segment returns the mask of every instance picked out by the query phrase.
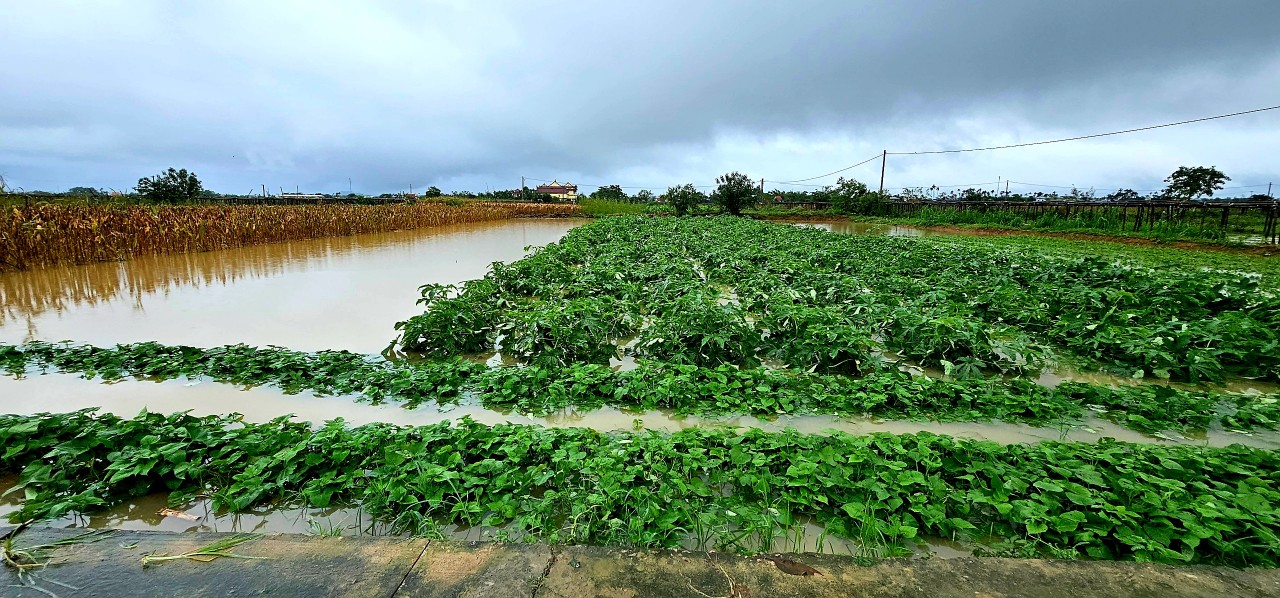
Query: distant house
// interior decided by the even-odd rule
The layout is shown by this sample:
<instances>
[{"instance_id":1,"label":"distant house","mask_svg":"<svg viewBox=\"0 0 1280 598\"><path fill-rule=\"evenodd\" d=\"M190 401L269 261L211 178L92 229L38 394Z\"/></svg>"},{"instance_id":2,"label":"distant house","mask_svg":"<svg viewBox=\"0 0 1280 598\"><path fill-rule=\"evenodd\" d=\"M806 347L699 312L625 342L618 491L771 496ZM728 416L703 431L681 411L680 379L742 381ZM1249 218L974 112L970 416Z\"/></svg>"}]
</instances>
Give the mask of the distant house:
<instances>
[{"instance_id":1,"label":"distant house","mask_svg":"<svg viewBox=\"0 0 1280 598\"><path fill-rule=\"evenodd\" d=\"M571 200L576 200L578 195L578 189L576 185L567 182L562 184L557 181L553 181L552 183L544 185L540 185L535 189L539 193L546 193L556 199Z\"/></svg>"}]
</instances>

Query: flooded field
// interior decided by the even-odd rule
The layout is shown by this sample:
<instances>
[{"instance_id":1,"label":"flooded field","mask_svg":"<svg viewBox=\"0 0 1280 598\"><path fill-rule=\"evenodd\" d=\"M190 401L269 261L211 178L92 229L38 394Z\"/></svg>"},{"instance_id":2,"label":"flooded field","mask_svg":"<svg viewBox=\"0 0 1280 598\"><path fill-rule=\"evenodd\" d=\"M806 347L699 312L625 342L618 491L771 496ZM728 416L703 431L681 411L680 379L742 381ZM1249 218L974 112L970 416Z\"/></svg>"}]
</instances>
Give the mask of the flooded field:
<instances>
[{"instance_id":1,"label":"flooded field","mask_svg":"<svg viewBox=\"0 0 1280 598\"><path fill-rule=\"evenodd\" d=\"M1091 442L1106 437L1132 442L1218 446L1237 444L1280 450L1280 433L1266 431L1249 434L1216 430L1188 437L1175 434L1147 435L1094 416L1075 426L1041 427L1009 422L955 422L883 420L865 416L783 415L768 419L751 416L702 417L674 415L670 410L632 411L610 408L582 411L566 408L542 417L493 410L477 404L435 406L430 403L411 410L392 404L374 405L355 401L355 397L318 396L311 393L287 394L273 387L241 387L204 380L157 381L129 379L106 383L69 374L43 374L17 379L0 376L0 413L27 415L45 412L56 413L98 407L107 412L128 418L145 409L156 414L188 411L197 416L236 413L244 414L246 421L265 422L285 414L317 424L339 418L352 425L383 422L401 425L426 425L468 417L483 424L524 423L558 428L577 427L601 431L646 430L670 432L699 427L719 427L777 432L790 429L807 434L827 434L836 431L857 435L876 433L906 434L924 432L1007 444L1059 440Z\"/></svg>"},{"instance_id":2,"label":"flooded field","mask_svg":"<svg viewBox=\"0 0 1280 598\"><path fill-rule=\"evenodd\" d=\"M393 323L421 312L415 304L418 286L429 283L454 283L483 276L491 262L520 259L526 246L549 244L585 221L580 219L514 219L501 221L263 245L209 252L144 257L126 261L0 274L0 342L20 343L32 340L71 340L102 345L151 340L167 343L206 346L238 343L285 346L303 350L342 349L376 354L394 337Z\"/></svg>"},{"instance_id":3,"label":"flooded field","mask_svg":"<svg viewBox=\"0 0 1280 598\"><path fill-rule=\"evenodd\" d=\"M958 557L1024 535L1020 522L974 515L977 511L949 511L951 524L917 529L912 518L901 524L886 523L902 505L885 502L878 493L921 496L922 487L905 475L882 477L873 492L853 485L865 477L859 450L873 455L867 445L898 447L905 471L917 473L924 464L906 451L908 443L935 443L939 454L955 454L941 461L947 468L927 490L940 509L950 509L962 492L945 484L977 474L965 468L980 458L1014 475L1041 476L1041 466L1071 456L1097 453L1123 460L1107 469L1108 474L1123 475L1150 462L1207 456L1204 463L1187 460L1174 472L1197 468L1194 474L1160 474L1162 487L1172 487L1203 478L1225 488L1227 475L1214 459L1245 460L1235 465L1263 471L1273 451L1280 450L1280 434L1257 425L1251 433L1225 431L1218 419L1197 426L1172 424L1164 428L1133 426L1124 409L1150 406L1139 402L1130 405L1092 400L1076 402L1073 411L1037 412L1063 414L1021 420L1062 423L1034 425L996 421L996 417L1019 420L1023 411L1011 410L997 416L982 410L1001 401L1033 401L1037 395L1029 391L999 394L1010 380L997 380L989 400L975 402L968 411L950 410L950 397L924 410L878 411L882 418L865 415L796 415L816 410L803 402L783 405L784 387L747 383L715 387L716 380L694 365L706 395L723 407L712 410L693 410L672 399L704 396L673 384L678 374L668 370L652 380L644 378L632 389L672 388L671 395L643 402L603 404L683 406L681 413L723 413L719 416L687 416L668 409L576 408L559 405L600 405L593 375L608 381L613 374L636 369L637 359L664 361L664 354L634 351L639 346L662 348L663 339L645 335L660 323L670 327L672 320L644 315L644 325L608 340L633 352L609 361L615 372L581 370L581 396L595 401L547 403L549 408L515 399L538 394L529 389L558 383L555 377L535 378L550 371L531 359L518 369L484 370L484 375L500 375L508 385L527 384L516 377L528 375L529 386L461 385L451 377L424 378L423 388L459 390L419 396L425 401L412 410L394 402L376 405L364 401L362 396L378 396L379 383L394 396L395 381L409 378L384 378L358 355L348 362L276 349L240 354L221 362L223 369L172 369L167 366L217 352L142 348L130 357L121 349L105 349L116 343L150 341L171 345L206 347L238 343L279 346L302 351L345 349L364 354L379 354L395 334L392 324L423 312L415 302L420 284L455 283L484 276L491 262L516 260L526 254L525 248L555 242L585 220L520 220L260 246L204 253L143 258L127 262L31 271L0 276L0 343L70 340L104 348L81 352L90 359L66 362L5 362L10 371L26 371L25 375L0 377L0 413L26 416L42 413L65 414L6 428L15 431L52 428L82 438L95 429L91 416L67 413L91 408L128 418L143 411L166 414L185 412L198 416L237 414L244 416L184 424L213 427L230 438L226 446L263 452L253 458L254 467L275 468L260 480L231 468L218 474L220 480L237 479L235 483L201 481L198 485L155 463L139 461L149 472L142 485L90 489L104 494L99 502L54 504L80 495L68 490L61 496L49 493L50 485L37 481L25 491L0 496L0 517L37 516L42 526L147 530L291 533L332 536L416 534L465 541L496 540L541 540L615 544L624 537L608 530L629 528L655 534L625 541L653 546L678 544L693 550L715 549L755 552L822 552L870 557L899 556ZM883 354L901 369L926 378L886 377L884 391L866 392L870 406L892 391L895 404L912 405L933 396L927 388L955 388L968 393L964 377L951 378L912 355L912 346L902 345ZM117 464L119 452L78 463L39 444L26 444L15 434L10 451L27 450L0 478L0 494L19 483L14 473L26 464L62 459L54 466L60 482L77 491L86 481L107 479L99 469ZM1044 360L1021 375L1049 389L1069 380L1112 389L1138 385L1165 384L1186 390L1209 388L1098 372L1096 366L1066 367L1081 362ZM715 263L683 267L685 256L669 256L668 282L680 282L683 275L697 285L714 285L714 308L729 312L742 309L734 276L714 272ZM118 439L124 433L141 453L163 450L149 446L147 438L160 438L157 446L175 446L189 436L186 428L174 429L164 422L182 418L174 416L120 422L91 433ZM291 385L353 394L325 396L309 392L288 395L279 387L293 384L288 376L239 378L224 376L227 370L250 372L288 372L298 380L323 371L335 381L344 375L359 382L355 386ZM742 231L744 242L727 244L735 251L748 246L745 240L768 234L805 236L760 244L759 252L775 251L774 259L784 262L793 256L776 248L793 246L797 240L814 244L835 243L833 236L783 226L767 231ZM445 453L420 454L419 431L354 427L374 423L421 426L453 421L455 426L438 428L432 433L456 438L457 451L447 462ZM909 227L846 222L796 223L841 234L916 237L934 234ZM605 253L598 260L571 263L569 271L589 270L596 280L627 280L628 264ZM502 343L509 325L488 344L456 353L496 367L517 365ZM531 270L522 287L539 289L525 297L511 297L512 310L566 295L560 289L537 286L556 277ZM344 503L301 498L312 481L352 473L343 483ZM108 373L122 363L140 364L148 350L170 362L150 361L154 368L139 367L125 372L166 375L169 380L135 377L105 382L92 373ZM1222 376L1213 389L1253 394L1276 392L1276 384L1245 379L1244 373ZM564 527L557 513L539 510L564 500L563 509L587 504L611 505L575 516L571 531L582 536L559 536ZM298 465L292 437L316 444L307 448L308 474L269 487L267 480L285 480ZM482 322L474 330L493 330L486 319L441 318L437 338L451 338L468 332L459 328L458 321ZM286 415L315 425L340 419L351 427L333 426L318 432L306 424L257 426ZM802 371L793 358L804 359L806 355L761 359L770 376L780 369ZM754 222L717 222L713 219L679 220L681 227L755 227ZM549 462L561 464L548 469L541 461L549 439L573 448L559 451ZM354 471L342 462L351 452L332 448L343 446L369 452ZM596 435L566 428L586 428L604 432L653 431L672 433L638 436ZM697 478L716 490L712 494L694 494L685 489L682 481ZM639 249L630 259L659 259L667 249L659 241L656 247ZM1097 490L1090 494L1093 499L1127 505L1130 498ZM73 373L43 373L39 369L82 365L89 379ZM1111 444L1095 444L1105 438L1141 444L1111 455ZM824 413L875 413L868 408L849 410L829 402L819 409ZM842 380L828 379L804 391L818 396L827 388L839 388ZM864 278L870 286L883 285L893 273L873 272ZM442 478L432 481L413 468L428 462ZM926 246L934 242L900 243L863 239L869 245ZM444 489L443 480L464 480L470 490ZM528 475L494 475L491 462ZM933 255L916 256L929 266L912 275L931 276ZM728 459L709 457L710 450L732 445ZM736 268L755 267L756 254L733 262ZM686 241L723 240L717 234L689 235ZM237 513L215 511L214 504L243 506ZM610 225L606 222L571 234L566 245L597 227ZM223 383L214 379L253 380L254 387ZM1197 433L1145 433L1137 430L1205 430ZM955 444L949 437L986 441L994 444ZM829 472L823 458L849 455L849 465L836 458ZM1024 500L1019 496L990 496L989 502ZM768 434L736 435L723 430L759 430ZM227 501L239 491L252 498L244 503ZM745 484L763 484L766 490L754 496ZM710 322L708 334L719 334L724 323ZM278 427L292 429L258 435L257 429ZM489 428L499 424L526 424L546 429L527 427ZM227 465L206 457L203 468ZM519 405L520 412L484 406ZM746 314L742 322L754 326L757 314ZM692 429L715 429L715 433L677 433ZM1048 547L1072 546L1052 537ZM842 492L856 500L827 500ZM884 255L865 264L892 263ZM881 289L886 296L903 296L902 291ZM665 467L666 462L682 464L688 471ZM1159 404L1171 395L1169 389L1161 389ZM769 461L775 453L787 456L783 462ZM1241 445L1223 452L1201 447L1223 447ZM600 284L602 292L625 287ZM778 416L733 415L744 413L772 413ZM875 336L876 343L895 340L886 336ZM738 445L752 447L735 457ZM457 516L460 508L478 516ZM1098 405L1112 409L1109 420ZM430 368L413 368L415 376L426 372ZM1054 488L1051 479L1036 488ZM473 426L461 421L465 418L486 426ZM592 520L577 528L578 517ZM447 513L438 507L450 504L454 510ZM992 260L974 259L975 264L990 264ZM674 328L672 337L689 332ZM683 351L674 344L662 350ZM572 328L578 321L557 324ZM549 314L574 313L547 309ZM880 433L899 436L864 437ZM582 464L564 465L566 458ZM416 349L400 346L409 355ZM440 405L429 400L454 401ZM647 219L635 225L653 225ZM618 239L603 239L592 246ZM167 494L177 488L181 496ZM770 382L760 373L759 382Z\"/></svg>"},{"instance_id":4,"label":"flooded field","mask_svg":"<svg viewBox=\"0 0 1280 598\"><path fill-rule=\"evenodd\" d=\"M383 349L394 334L392 323L422 311L414 303L419 285L431 282L452 283L483 276L491 262L520 259L526 248L554 242L586 219L517 219L493 222L255 246L212 252L146 257L120 262L0 274L0 343L66 339L100 345L151 340L167 343L206 346L234 343L283 346L303 350L342 349L374 354ZM585 427L603 431L637 429L673 431L704 425L822 433L836 430L853 434L927 432L1007 443L1114 438L1136 442L1187 443L1220 446L1236 443L1280 449L1280 433L1245 434L1212 430L1202 437L1147 436L1100 418L1060 428L996 422L881 421L873 418L783 415L769 420L748 416L709 418L675 416L662 410L637 413L609 408L585 412L567 409L542 417L495 411L476 404L434 406L408 410L392 404L372 405L346 397L320 397L308 393L289 395L273 387L242 388L205 380L165 381L125 380L106 384L64 373L0 379L0 413L64 412L92 407L129 417L143 409L165 413L189 410L198 415L238 412L251 421L266 421L286 413L314 423L342 418L353 425L378 422L417 426L466 417L485 424L532 423L550 427ZM921 236L931 233L910 227L842 221L791 223L846 234ZM1067 379L1120 386L1141 383L1130 378L1091 372L1045 370L1036 381L1050 388ZM1276 392L1276 384L1236 379L1222 389L1237 392ZM492 354L476 357L494 366L515 364L511 359ZM634 357L613 360L614 369L634 369ZM941 377L941 372L925 368L914 373Z\"/></svg>"}]
</instances>

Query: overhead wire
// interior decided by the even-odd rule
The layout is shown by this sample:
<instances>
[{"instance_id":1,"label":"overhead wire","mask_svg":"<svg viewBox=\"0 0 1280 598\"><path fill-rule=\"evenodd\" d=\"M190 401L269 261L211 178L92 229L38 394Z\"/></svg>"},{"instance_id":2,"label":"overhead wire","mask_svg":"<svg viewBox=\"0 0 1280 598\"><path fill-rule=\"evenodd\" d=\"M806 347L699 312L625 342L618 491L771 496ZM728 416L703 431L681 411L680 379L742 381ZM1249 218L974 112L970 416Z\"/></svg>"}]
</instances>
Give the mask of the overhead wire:
<instances>
[{"instance_id":1,"label":"overhead wire","mask_svg":"<svg viewBox=\"0 0 1280 598\"><path fill-rule=\"evenodd\" d=\"M1118 135L1209 121L1263 112L1280 109L1279 105L1168 123L1086 135L1023 143L960 149L901 152L883 152L846 167L820 175L785 181L764 179L764 183L812 187L825 187L826 185L804 183L850 170L888 155L922 155L945 154L986 151L1043 145ZM1013 181L1008 183L1051 188L1079 188L1072 186L1046 185ZM623 189L659 189L663 186L618 186ZM940 188L947 188L993 184L1001 181L964 185L934 186ZM607 185L580 183L576 186L599 188ZM524 177L529 180L548 183L557 181L553 181L531 177ZM1260 187L1265 185L1227 187L1223 189L1231 189ZM714 188L714 185L693 185L698 189ZM904 189L912 187L894 187L900 189Z\"/></svg>"},{"instance_id":2,"label":"overhead wire","mask_svg":"<svg viewBox=\"0 0 1280 598\"><path fill-rule=\"evenodd\" d=\"M882 154L877 154L863 161L853 165L831 172L825 174L807 178L798 179L790 181L772 181L766 180L766 182L772 182L782 184L794 184L821 178L849 170L867 163L882 157Z\"/></svg>"},{"instance_id":3,"label":"overhead wire","mask_svg":"<svg viewBox=\"0 0 1280 598\"><path fill-rule=\"evenodd\" d=\"M856 164L826 174L789 181L766 181L784 184L803 182L825 177L857 167L887 155L921 155L959 153L985 151L1050 144L1124 134L1183 125L1275 110L1280 109L1280 105L1260 108L1157 125L1147 126L1116 131L1041 141L995 146L949 150L916 151L906 152L883 152Z\"/></svg>"},{"instance_id":4,"label":"overhead wire","mask_svg":"<svg viewBox=\"0 0 1280 598\"><path fill-rule=\"evenodd\" d=\"M1280 105L1261 108L1176 122L1087 135L1033 142L995 146L949 150L920 151L908 152L887 152L888 155L918 155L956 153L984 151L1049 144L1110 136L1176 126L1244 115L1279 109Z\"/></svg>"}]
</instances>

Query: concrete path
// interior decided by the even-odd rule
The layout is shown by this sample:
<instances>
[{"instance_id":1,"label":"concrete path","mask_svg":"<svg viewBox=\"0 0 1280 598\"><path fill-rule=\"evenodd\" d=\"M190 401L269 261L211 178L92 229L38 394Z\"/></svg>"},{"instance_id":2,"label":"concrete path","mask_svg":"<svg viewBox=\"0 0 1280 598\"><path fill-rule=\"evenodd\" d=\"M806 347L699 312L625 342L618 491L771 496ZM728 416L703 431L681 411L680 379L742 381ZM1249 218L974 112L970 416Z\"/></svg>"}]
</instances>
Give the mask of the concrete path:
<instances>
[{"instance_id":1,"label":"concrete path","mask_svg":"<svg viewBox=\"0 0 1280 598\"><path fill-rule=\"evenodd\" d=\"M83 543L53 548L46 567L20 572L9 563L0 568L0 597L31 598L99 596L299 596L596 597L686 597L753 598L797 596L1044 597L1082 598L1095 596L1172 597L1191 596L1280 597L1280 571L1164 566L1142 564L976 558L883 561L861 566L852 558L823 555L790 555L820 572L812 576L790 575L768 560L719 554L488 543L462 544L393 538L324 538L296 535L265 536L231 549L232 553L264 559L219 558L205 563L186 559L141 565L144 554L180 554L205 546L230 534L135 532L120 531ZM84 530L30 528L15 537L14 550L71 538Z\"/></svg>"}]
</instances>

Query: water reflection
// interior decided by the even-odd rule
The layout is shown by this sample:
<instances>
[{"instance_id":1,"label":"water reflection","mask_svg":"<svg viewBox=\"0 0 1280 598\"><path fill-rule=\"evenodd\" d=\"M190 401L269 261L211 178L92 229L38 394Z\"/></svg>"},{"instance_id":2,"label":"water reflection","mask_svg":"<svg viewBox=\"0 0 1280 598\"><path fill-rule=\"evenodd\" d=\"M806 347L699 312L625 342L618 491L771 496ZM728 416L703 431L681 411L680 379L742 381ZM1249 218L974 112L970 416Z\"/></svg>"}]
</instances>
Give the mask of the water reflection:
<instances>
[{"instance_id":1,"label":"water reflection","mask_svg":"<svg viewBox=\"0 0 1280 598\"><path fill-rule=\"evenodd\" d=\"M519 259L528 245L546 245L586 221L578 219L519 219L252 246L221 251L142 257L125 261L0 274L0 342L19 343L34 340L72 340L102 345L150 340L171 344L210 346L242 342L258 345L272 344L307 350L344 349L377 354L394 335L393 323L422 311L415 304L418 286L428 283L454 283L483 276L491 262Z\"/></svg>"},{"instance_id":2,"label":"water reflection","mask_svg":"<svg viewBox=\"0 0 1280 598\"><path fill-rule=\"evenodd\" d=\"M843 234L879 235L905 237L914 237L933 236L937 234L924 229L899 225L859 222L844 220L832 220L830 221L786 221L793 225L805 228L813 228Z\"/></svg>"}]
</instances>

